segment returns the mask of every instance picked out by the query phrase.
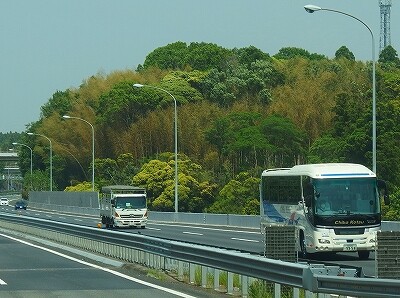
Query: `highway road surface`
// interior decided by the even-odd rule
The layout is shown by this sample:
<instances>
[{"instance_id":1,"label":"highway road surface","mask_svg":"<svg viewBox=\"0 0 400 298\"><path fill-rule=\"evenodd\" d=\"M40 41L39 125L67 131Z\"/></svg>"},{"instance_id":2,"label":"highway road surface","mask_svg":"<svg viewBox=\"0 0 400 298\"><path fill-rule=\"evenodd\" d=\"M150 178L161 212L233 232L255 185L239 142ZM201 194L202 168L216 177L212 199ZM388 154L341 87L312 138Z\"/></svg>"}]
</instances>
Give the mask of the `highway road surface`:
<instances>
[{"instance_id":1,"label":"highway road surface","mask_svg":"<svg viewBox=\"0 0 400 298\"><path fill-rule=\"evenodd\" d=\"M169 298L182 297L186 298L199 297L219 297L217 292L187 285L174 280L160 280L146 275L143 271L98 263L64 253L27 240L18 239L17 236L10 236L0 232L0 297L4 298L11 297L43 298L50 297L82 298L93 297L122 298L126 297L155 298Z\"/></svg>"},{"instance_id":2,"label":"highway road surface","mask_svg":"<svg viewBox=\"0 0 400 298\"><path fill-rule=\"evenodd\" d=\"M259 229L219 227L210 227L198 225L179 223L163 223L152 221L150 218L146 229L117 229L122 233L140 233L144 235L167 239L187 242L210 246L246 251L257 254L263 254L264 250L264 244ZM85 226L95 227L101 219L91 216L64 214L56 212L31 209L15 211L11 206L0 206L0 212L18 213L22 216L28 216L69 223ZM367 276L375 276L375 254L372 252L368 260L359 260L357 253L336 253L338 254L318 255L312 256L310 262L315 263L319 262L341 264L346 266L363 267L363 273Z\"/></svg>"}]
</instances>

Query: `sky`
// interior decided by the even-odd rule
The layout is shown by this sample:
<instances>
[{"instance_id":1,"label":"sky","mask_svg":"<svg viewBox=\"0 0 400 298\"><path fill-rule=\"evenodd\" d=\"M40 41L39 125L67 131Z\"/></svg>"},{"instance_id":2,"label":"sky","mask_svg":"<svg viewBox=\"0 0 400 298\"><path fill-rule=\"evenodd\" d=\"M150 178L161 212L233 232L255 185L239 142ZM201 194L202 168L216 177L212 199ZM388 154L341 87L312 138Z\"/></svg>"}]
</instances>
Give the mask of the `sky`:
<instances>
[{"instance_id":1,"label":"sky","mask_svg":"<svg viewBox=\"0 0 400 298\"><path fill-rule=\"evenodd\" d=\"M375 59L379 54L380 24L379 0L200 0L0 0L0 132L24 132L28 124L39 120L41 107L46 104L55 92L78 87L86 79L99 73L108 74L117 70L135 69L138 65L143 63L147 55L157 48L179 41L186 42L210 42L229 49L253 46L271 55L276 54L282 47L297 47L333 58L337 49L344 45L353 52L357 60L372 60L372 36L364 25L351 17L328 11L319 11L309 15L304 9L304 5L311 4L344 12L357 17L371 28L375 41ZM392 0L391 15L391 44L400 55L400 0Z\"/></svg>"}]
</instances>

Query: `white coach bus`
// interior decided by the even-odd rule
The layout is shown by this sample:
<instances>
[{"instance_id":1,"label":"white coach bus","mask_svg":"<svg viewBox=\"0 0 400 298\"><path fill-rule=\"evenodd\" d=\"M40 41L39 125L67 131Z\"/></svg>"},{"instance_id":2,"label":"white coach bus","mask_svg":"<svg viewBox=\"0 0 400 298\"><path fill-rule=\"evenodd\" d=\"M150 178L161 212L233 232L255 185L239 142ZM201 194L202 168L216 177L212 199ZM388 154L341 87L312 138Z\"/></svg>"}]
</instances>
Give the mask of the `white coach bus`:
<instances>
[{"instance_id":1,"label":"white coach bus","mask_svg":"<svg viewBox=\"0 0 400 298\"><path fill-rule=\"evenodd\" d=\"M303 258L309 253L332 252L357 252L360 259L368 259L371 251L375 250L376 240L376 232L381 228L380 194L384 197L385 204L389 203L386 184L383 180L377 180L375 173L362 165L348 163L314 164L297 165L291 168L270 169L262 172L260 187L260 210L262 231L269 225L296 225L296 235L298 250Z\"/></svg>"}]
</instances>

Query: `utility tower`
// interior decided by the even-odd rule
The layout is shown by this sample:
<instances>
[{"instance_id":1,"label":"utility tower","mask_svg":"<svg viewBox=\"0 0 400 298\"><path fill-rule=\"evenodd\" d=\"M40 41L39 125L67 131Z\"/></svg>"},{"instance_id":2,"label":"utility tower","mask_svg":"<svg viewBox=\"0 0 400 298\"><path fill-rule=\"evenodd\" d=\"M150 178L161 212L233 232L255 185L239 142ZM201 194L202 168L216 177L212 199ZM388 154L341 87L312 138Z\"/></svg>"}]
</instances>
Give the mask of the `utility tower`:
<instances>
[{"instance_id":1,"label":"utility tower","mask_svg":"<svg viewBox=\"0 0 400 298\"><path fill-rule=\"evenodd\" d=\"M390 20L391 0L379 0L380 12L380 45L379 52L381 52L386 46L391 45L390 28Z\"/></svg>"}]
</instances>

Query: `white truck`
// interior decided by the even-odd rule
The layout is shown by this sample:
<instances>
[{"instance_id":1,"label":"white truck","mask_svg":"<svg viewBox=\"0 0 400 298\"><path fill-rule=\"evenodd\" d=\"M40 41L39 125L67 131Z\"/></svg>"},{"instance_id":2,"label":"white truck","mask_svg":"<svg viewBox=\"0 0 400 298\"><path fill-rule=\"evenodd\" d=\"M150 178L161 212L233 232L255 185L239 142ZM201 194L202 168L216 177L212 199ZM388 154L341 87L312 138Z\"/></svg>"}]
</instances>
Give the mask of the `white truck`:
<instances>
[{"instance_id":1,"label":"white truck","mask_svg":"<svg viewBox=\"0 0 400 298\"><path fill-rule=\"evenodd\" d=\"M144 229L147 223L148 217L146 189L144 188L126 185L112 185L103 187L99 196L100 215L102 224L105 224L107 228L120 227L140 227Z\"/></svg>"}]
</instances>

